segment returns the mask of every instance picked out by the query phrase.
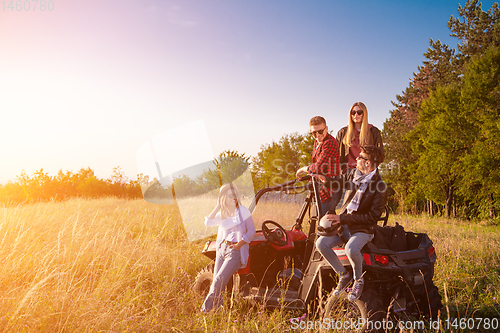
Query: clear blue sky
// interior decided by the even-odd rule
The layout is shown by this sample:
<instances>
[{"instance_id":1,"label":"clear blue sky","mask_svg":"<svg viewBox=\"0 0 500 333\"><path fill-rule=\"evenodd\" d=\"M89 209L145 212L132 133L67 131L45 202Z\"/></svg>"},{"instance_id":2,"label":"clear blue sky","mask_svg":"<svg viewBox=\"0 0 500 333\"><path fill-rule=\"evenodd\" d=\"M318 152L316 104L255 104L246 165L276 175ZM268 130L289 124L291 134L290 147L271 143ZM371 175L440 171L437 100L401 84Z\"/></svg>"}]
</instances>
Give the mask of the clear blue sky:
<instances>
[{"instance_id":1,"label":"clear blue sky","mask_svg":"<svg viewBox=\"0 0 500 333\"><path fill-rule=\"evenodd\" d=\"M120 166L130 178L136 178L136 152L150 138L187 123L203 119L214 155L229 148L255 157L261 146L292 132L306 133L311 116L323 115L334 132L346 125L348 108L356 101L363 101L368 107L370 122L381 129L392 108L391 102L404 89L422 61L431 37L456 47L457 40L450 37L447 23L451 15L457 16L458 2L448 1L225 0L66 1L52 0L50 9L11 10L7 0L0 7L0 108L2 116L0 182L12 180L24 169L29 175L41 168L53 175L60 169L76 171L82 167L92 167L99 177L109 178L113 167ZM188 128L171 143L179 147L193 135ZM494 1L485 1L482 8L489 9Z\"/></svg>"}]
</instances>

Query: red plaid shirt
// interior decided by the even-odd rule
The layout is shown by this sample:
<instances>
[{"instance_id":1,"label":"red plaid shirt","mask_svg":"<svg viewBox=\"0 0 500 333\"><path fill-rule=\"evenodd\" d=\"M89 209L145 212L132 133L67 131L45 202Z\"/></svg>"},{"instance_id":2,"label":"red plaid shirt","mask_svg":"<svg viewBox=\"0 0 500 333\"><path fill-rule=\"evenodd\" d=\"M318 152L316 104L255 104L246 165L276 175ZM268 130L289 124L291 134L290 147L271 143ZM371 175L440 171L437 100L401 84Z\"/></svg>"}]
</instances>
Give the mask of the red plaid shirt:
<instances>
[{"instance_id":1,"label":"red plaid shirt","mask_svg":"<svg viewBox=\"0 0 500 333\"><path fill-rule=\"evenodd\" d=\"M319 174L329 177L333 177L340 174L340 155L338 142L334 137L329 134L328 133L323 142L319 143L315 140L312 156L312 164L308 168L308 173ZM323 203L331 196L332 190L323 187L320 191L320 198Z\"/></svg>"}]
</instances>

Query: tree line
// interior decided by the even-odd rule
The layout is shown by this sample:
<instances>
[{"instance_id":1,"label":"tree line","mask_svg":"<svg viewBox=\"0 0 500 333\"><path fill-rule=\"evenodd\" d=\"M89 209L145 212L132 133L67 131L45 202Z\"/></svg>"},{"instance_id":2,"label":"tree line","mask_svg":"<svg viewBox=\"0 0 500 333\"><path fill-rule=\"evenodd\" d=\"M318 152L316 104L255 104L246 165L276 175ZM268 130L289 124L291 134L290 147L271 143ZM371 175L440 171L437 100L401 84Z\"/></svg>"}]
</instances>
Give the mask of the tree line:
<instances>
[{"instance_id":1,"label":"tree line","mask_svg":"<svg viewBox=\"0 0 500 333\"><path fill-rule=\"evenodd\" d=\"M114 168L110 179L98 178L90 167L81 169L77 172L59 170L55 176L50 175L42 169L36 171L30 176L23 171L14 180L0 186L0 203L7 205L15 205L25 203L41 202L54 200L61 201L76 197L87 198L115 197L131 199L143 198L148 199L178 199L205 194L218 189L224 183L233 181L248 172L249 176L239 181L240 186L245 189L244 193L249 193L253 188L252 177L250 173L250 158L233 150L226 150L215 159L204 164L200 166L194 166L194 169L200 169L194 177L189 170L182 170L164 179L151 178L147 175L137 174L137 180L129 180L119 166ZM174 203L167 200L168 203Z\"/></svg>"},{"instance_id":2,"label":"tree line","mask_svg":"<svg viewBox=\"0 0 500 333\"><path fill-rule=\"evenodd\" d=\"M197 196L213 192L217 193L222 184L232 182L239 178L238 184L243 187L244 193L248 193L253 192L252 175L248 172L251 158L232 150L226 150L213 160L177 172L162 179L154 179L149 182L149 177L140 175L140 183L143 189L145 199L148 200L164 199L164 202L168 202L174 198L179 199ZM244 176L247 171L248 177Z\"/></svg>"},{"instance_id":3,"label":"tree line","mask_svg":"<svg viewBox=\"0 0 500 333\"><path fill-rule=\"evenodd\" d=\"M98 178L90 167L86 168L82 168L77 172L68 171L64 172L61 169L55 176L51 176L42 169L35 171L33 175L28 175L24 171L16 177L15 181L10 181L6 184L0 186L0 202L7 205L55 200L66 200L74 197L97 198L107 196L113 196L123 198L138 198L142 197L140 179L136 181L130 180L126 177L123 171L118 167L113 168L113 173L109 179Z\"/></svg>"}]
</instances>

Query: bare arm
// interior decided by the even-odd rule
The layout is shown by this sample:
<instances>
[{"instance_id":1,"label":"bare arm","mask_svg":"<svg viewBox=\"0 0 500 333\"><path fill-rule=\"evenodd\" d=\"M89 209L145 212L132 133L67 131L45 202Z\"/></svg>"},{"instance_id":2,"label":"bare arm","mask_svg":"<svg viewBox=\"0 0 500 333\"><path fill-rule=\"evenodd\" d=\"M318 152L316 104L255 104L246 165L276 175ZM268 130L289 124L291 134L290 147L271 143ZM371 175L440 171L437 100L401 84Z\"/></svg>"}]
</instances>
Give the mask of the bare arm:
<instances>
[{"instance_id":1,"label":"bare arm","mask_svg":"<svg viewBox=\"0 0 500 333\"><path fill-rule=\"evenodd\" d=\"M218 201L216 206L212 212L208 215L206 216L205 221L205 225L208 226L216 226L219 224L220 220L220 218L218 219L216 219L217 214L220 210L221 207L219 201Z\"/></svg>"}]
</instances>

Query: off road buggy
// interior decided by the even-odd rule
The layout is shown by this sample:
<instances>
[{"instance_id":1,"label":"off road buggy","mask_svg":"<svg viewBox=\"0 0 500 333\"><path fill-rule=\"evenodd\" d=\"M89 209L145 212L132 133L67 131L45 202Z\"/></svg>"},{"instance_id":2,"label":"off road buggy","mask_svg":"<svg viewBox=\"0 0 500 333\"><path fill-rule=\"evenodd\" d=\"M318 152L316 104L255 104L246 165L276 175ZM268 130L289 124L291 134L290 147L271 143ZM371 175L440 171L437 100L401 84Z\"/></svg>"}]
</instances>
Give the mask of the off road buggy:
<instances>
[{"instance_id":1,"label":"off road buggy","mask_svg":"<svg viewBox=\"0 0 500 333\"><path fill-rule=\"evenodd\" d=\"M243 298L254 303L263 303L267 308L279 307L308 313L309 318L326 322L340 320L360 323L355 328L364 331L370 322L374 323L394 318L406 318L435 317L441 306L441 297L432 281L436 256L432 241L423 233L405 232L401 225L388 226L388 209L380 220L373 241L368 243L362 250L364 261L363 267L365 284L361 298L355 302L349 302L345 296L337 297L329 296L338 282L335 272L315 247L317 221L320 210L319 199L320 184L308 177L294 180L272 187L262 189L258 192L249 208L256 224L257 232L250 246L250 256L248 265L234 276L226 288L242 294ZM200 271L196 278L195 289L205 295L212 283L213 262ZM214 261L216 241L208 241L201 252ZM352 268L343 248L333 248L344 266L352 273Z\"/></svg>"}]
</instances>

